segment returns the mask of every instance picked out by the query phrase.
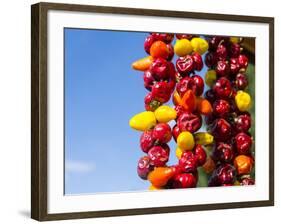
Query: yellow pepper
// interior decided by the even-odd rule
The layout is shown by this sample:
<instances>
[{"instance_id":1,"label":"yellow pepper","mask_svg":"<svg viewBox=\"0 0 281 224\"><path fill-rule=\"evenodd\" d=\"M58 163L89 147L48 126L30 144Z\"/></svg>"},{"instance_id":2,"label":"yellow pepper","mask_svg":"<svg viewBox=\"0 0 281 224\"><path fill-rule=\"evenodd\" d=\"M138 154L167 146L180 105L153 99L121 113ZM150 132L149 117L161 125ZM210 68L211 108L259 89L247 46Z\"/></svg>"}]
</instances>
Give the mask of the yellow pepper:
<instances>
[{"instance_id":1,"label":"yellow pepper","mask_svg":"<svg viewBox=\"0 0 281 224\"><path fill-rule=\"evenodd\" d=\"M184 151L185 150L183 150L179 147L177 147L176 150L176 156L179 160L181 158L182 154Z\"/></svg>"},{"instance_id":2,"label":"yellow pepper","mask_svg":"<svg viewBox=\"0 0 281 224\"><path fill-rule=\"evenodd\" d=\"M237 179L234 183L234 186L240 186L241 185L239 181Z\"/></svg>"},{"instance_id":3,"label":"yellow pepper","mask_svg":"<svg viewBox=\"0 0 281 224\"><path fill-rule=\"evenodd\" d=\"M152 191L157 190L161 190L163 188L159 187L156 187L152 185L150 185L148 189Z\"/></svg>"},{"instance_id":4,"label":"yellow pepper","mask_svg":"<svg viewBox=\"0 0 281 224\"><path fill-rule=\"evenodd\" d=\"M193 49L191 44L189 40L187 39L179 39L181 40L177 40L174 46L174 50L175 54L179 56L180 57L182 57L187 55L191 53Z\"/></svg>"},{"instance_id":5,"label":"yellow pepper","mask_svg":"<svg viewBox=\"0 0 281 224\"><path fill-rule=\"evenodd\" d=\"M187 131L183 131L185 132L181 132L177 138L177 143L178 147L182 149L183 150L191 150L193 149L195 144L193 135L191 135L193 134Z\"/></svg>"},{"instance_id":6,"label":"yellow pepper","mask_svg":"<svg viewBox=\"0 0 281 224\"><path fill-rule=\"evenodd\" d=\"M241 40L241 38L239 37L230 37L230 42L234 43L235 44L239 43Z\"/></svg>"},{"instance_id":7,"label":"yellow pepper","mask_svg":"<svg viewBox=\"0 0 281 224\"><path fill-rule=\"evenodd\" d=\"M207 51L209 46L208 47L208 42L206 40L199 37L194 37L196 38L192 38L191 43L193 50L193 51L198 53L202 55L203 54Z\"/></svg>"},{"instance_id":8,"label":"yellow pepper","mask_svg":"<svg viewBox=\"0 0 281 224\"><path fill-rule=\"evenodd\" d=\"M239 110L245 112L243 111L248 111L250 109L251 105L251 96L247 93L243 91L239 90L241 91L238 91L235 97L235 101L237 106Z\"/></svg>"},{"instance_id":9,"label":"yellow pepper","mask_svg":"<svg viewBox=\"0 0 281 224\"><path fill-rule=\"evenodd\" d=\"M154 127L156 124L157 122L154 113L150 111L144 111L146 112L142 112L138 114L137 114L130 119L129 124L131 128L141 131L146 131Z\"/></svg>"},{"instance_id":10,"label":"yellow pepper","mask_svg":"<svg viewBox=\"0 0 281 224\"><path fill-rule=\"evenodd\" d=\"M194 137L195 137L195 140L196 144L204 145L208 145L213 143L214 137L210 134L206 132L200 132L196 133Z\"/></svg>"},{"instance_id":11,"label":"yellow pepper","mask_svg":"<svg viewBox=\"0 0 281 224\"><path fill-rule=\"evenodd\" d=\"M154 111L155 116L157 121L161 123L166 123L172 120L176 119L177 115L177 114L176 110L170 107L171 106L164 105L159 107Z\"/></svg>"},{"instance_id":12,"label":"yellow pepper","mask_svg":"<svg viewBox=\"0 0 281 224\"><path fill-rule=\"evenodd\" d=\"M205 83L210 87L212 87L214 84L217 78L216 71L214 70L208 70L205 75Z\"/></svg>"}]
</instances>

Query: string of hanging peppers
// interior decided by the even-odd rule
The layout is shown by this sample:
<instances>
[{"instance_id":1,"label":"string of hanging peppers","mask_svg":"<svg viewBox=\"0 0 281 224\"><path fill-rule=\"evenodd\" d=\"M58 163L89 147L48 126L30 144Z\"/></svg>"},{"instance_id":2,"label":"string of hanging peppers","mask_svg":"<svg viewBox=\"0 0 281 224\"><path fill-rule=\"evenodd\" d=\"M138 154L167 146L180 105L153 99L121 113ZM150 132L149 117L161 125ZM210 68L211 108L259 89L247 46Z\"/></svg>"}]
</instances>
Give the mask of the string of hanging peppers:
<instances>
[{"instance_id":1,"label":"string of hanging peppers","mask_svg":"<svg viewBox=\"0 0 281 224\"><path fill-rule=\"evenodd\" d=\"M251 125L250 115L246 111L250 108L251 96L243 90L247 87L247 78L245 72L248 61L245 55L240 54L241 50L238 42L225 37L210 37L206 38L194 35L182 34L151 33L145 40L144 48L148 56L132 63L133 68L143 72L144 87L148 90L148 94L144 97L145 110L130 119L130 126L134 129L142 132L140 139L140 148L146 154L138 160L137 172L141 179L150 181L151 185L149 189L153 190L160 189L187 188L196 187L198 182L198 167L203 167L204 171L210 175L208 186L233 185L238 178L242 184L250 184L254 182L249 175L253 166L253 157L249 156L252 140L247 132ZM170 154L170 148L168 144L174 138L177 144L175 152L179 162L172 166L167 165ZM205 63L209 68L205 77L205 81L210 87L203 96L204 88L204 82L203 78L195 73L202 70L204 65L202 57L206 52ZM203 122L202 116L208 126L208 132L200 132ZM164 105L172 98L174 107ZM178 57L173 64L174 52ZM175 35L177 39L173 47L172 43ZM172 129L170 124L174 121L175 125ZM206 149L211 147L211 153ZM230 117L233 121L228 124Z\"/></svg>"}]
</instances>

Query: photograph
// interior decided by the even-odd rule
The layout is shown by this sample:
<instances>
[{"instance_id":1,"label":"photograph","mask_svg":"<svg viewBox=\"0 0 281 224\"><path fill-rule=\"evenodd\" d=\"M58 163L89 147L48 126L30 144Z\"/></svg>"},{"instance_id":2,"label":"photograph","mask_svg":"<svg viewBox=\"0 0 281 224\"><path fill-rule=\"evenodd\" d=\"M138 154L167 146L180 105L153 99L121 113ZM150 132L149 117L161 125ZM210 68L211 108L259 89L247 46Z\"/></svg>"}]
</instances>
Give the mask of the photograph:
<instances>
[{"instance_id":1,"label":"photograph","mask_svg":"<svg viewBox=\"0 0 281 224\"><path fill-rule=\"evenodd\" d=\"M64 165L65 195L127 192L189 188L243 186L255 185L255 37L213 35L125 31L70 28L65 27L64 32Z\"/></svg>"}]
</instances>

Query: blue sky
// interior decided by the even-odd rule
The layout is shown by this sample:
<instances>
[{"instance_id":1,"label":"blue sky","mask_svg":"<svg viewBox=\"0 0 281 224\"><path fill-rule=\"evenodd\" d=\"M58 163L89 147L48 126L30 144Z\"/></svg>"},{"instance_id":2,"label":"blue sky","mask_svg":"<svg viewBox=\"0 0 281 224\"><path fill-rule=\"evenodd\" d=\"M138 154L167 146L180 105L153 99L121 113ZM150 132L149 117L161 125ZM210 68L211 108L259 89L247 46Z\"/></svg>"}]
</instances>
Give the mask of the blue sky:
<instances>
[{"instance_id":1,"label":"blue sky","mask_svg":"<svg viewBox=\"0 0 281 224\"><path fill-rule=\"evenodd\" d=\"M130 118L135 114L144 110L143 99L147 92L143 86L142 73L131 69L132 62L146 55L143 48L143 42L148 33L71 29L65 29L65 194L72 194L147 190L150 182L141 180L136 173L137 160L144 155L139 146L139 138L142 133L131 129L128 124ZM175 143L170 141L171 152L169 164L176 164L175 153ZM198 74L205 74L204 70Z\"/></svg>"}]
</instances>

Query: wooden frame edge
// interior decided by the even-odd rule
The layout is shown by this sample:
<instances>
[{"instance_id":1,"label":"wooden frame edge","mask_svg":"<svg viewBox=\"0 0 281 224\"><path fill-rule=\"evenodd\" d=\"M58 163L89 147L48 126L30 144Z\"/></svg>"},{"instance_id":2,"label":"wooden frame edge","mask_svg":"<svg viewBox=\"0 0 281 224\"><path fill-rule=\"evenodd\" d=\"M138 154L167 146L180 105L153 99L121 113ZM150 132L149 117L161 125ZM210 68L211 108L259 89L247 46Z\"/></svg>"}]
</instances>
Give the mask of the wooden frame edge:
<instances>
[{"instance_id":1,"label":"wooden frame edge","mask_svg":"<svg viewBox=\"0 0 281 224\"><path fill-rule=\"evenodd\" d=\"M40 221L44 221L68 219L96 218L101 217L153 214L182 212L211 210L241 208L269 206L274 206L274 18L268 17L245 16L217 14L194 12L173 11L131 8L111 7L73 4L51 3L44 2L35 4L31 6L31 41L32 39L31 49L31 139L31 218ZM270 79L269 83L270 93L270 106L269 110L270 116L270 126L269 141L270 153L269 158L270 162L269 177L269 200L261 201L212 204L151 208L147 208L123 210L96 211L70 213L48 214L47 207L47 14L48 10L61 10L87 12L91 12L114 13L136 15L176 17L183 18L195 18L217 20L222 20L248 22L256 22L269 24L269 49L270 65L269 69Z\"/></svg>"},{"instance_id":2,"label":"wooden frame edge","mask_svg":"<svg viewBox=\"0 0 281 224\"><path fill-rule=\"evenodd\" d=\"M273 207L274 206L274 202L275 188L274 183L275 185L274 178L275 174L274 163L275 163L274 158L274 62L275 59L274 54L275 56L274 49L274 18L271 18L271 19L268 24L269 24L269 120L269 167L269 199L272 203Z\"/></svg>"},{"instance_id":3,"label":"wooden frame edge","mask_svg":"<svg viewBox=\"0 0 281 224\"><path fill-rule=\"evenodd\" d=\"M206 13L202 12L175 11L154 9L132 8L120 7L102 6L90 5L70 4L58 3L40 2L38 4L48 10L61 10L81 12L89 12L110 13L117 14L138 15L167 17L182 18L204 19L215 20L221 20L238 21L245 22L245 21L249 22L270 23L273 19L272 17L258 16L237 15L233 14Z\"/></svg>"},{"instance_id":4,"label":"wooden frame edge","mask_svg":"<svg viewBox=\"0 0 281 224\"><path fill-rule=\"evenodd\" d=\"M31 218L38 220L38 221L43 220L47 217L47 9L39 3L31 6L31 39L32 40L31 47L31 85Z\"/></svg>"},{"instance_id":5,"label":"wooden frame edge","mask_svg":"<svg viewBox=\"0 0 281 224\"><path fill-rule=\"evenodd\" d=\"M264 207L273 206L273 202L269 200L263 201L239 202L231 203L211 204L197 205L183 206L163 207L134 209L105 211L101 211L95 212L96 211L68 213L49 214L39 221L48 221L63 220L75 219L98 218L112 217L121 216L144 215L158 214L171 213L177 213L197 211L219 210L228 209L250 208L255 207Z\"/></svg>"}]
</instances>

